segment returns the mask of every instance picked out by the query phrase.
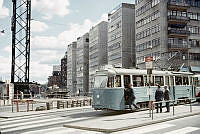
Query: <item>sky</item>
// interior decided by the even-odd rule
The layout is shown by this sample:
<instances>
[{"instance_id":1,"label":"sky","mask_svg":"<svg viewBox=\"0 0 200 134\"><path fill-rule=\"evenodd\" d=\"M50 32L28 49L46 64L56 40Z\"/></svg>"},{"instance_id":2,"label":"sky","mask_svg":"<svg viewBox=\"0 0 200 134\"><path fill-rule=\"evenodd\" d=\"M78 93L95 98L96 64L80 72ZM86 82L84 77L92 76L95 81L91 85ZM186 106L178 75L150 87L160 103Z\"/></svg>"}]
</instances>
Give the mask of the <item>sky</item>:
<instances>
[{"instance_id":1,"label":"sky","mask_svg":"<svg viewBox=\"0 0 200 134\"><path fill-rule=\"evenodd\" d=\"M89 32L90 28L95 25L102 21L107 21L107 13L111 11L121 3L134 3L134 0L31 0L32 9L31 14L31 42L30 77L30 81L36 81L40 83L46 83L48 78L52 73L53 65L59 65L61 59L64 55L65 51L67 51L67 45L74 41L79 37L83 35L87 32ZM4 34L0 33L0 80L10 80L11 64L11 32L10 28L12 12L12 0L0 0L0 31L5 30Z\"/></svg>"}]
</instances>

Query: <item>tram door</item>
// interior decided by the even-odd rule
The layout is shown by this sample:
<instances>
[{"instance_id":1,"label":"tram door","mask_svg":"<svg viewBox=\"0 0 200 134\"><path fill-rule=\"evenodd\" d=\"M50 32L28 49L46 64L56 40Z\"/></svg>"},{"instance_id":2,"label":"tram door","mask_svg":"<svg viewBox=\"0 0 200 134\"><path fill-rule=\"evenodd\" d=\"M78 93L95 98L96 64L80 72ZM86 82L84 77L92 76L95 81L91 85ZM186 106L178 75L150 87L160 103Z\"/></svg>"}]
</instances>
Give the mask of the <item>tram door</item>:
<instances>
[{"instance_id":1,"label":"tram door","mask_svg":"<svg viewBox=\"0 0 200 134\"><path fill-rule=\"evenodd\" d=\"M127 85L131 83L130 76L131 75L124 75L124 87L127 88Z\"/></svg>"}]
</instances>

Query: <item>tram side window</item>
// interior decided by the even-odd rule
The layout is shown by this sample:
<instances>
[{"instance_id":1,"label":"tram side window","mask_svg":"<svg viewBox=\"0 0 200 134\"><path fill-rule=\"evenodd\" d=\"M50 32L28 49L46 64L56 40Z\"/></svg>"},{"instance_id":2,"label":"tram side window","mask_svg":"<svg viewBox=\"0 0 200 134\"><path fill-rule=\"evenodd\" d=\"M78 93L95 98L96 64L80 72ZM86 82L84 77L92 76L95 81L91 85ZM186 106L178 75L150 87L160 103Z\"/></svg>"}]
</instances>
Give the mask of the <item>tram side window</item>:
<instances>
[{"instance_id":1,"label":"tram side window","mask_svg":"<svg viewBox=\"0 0 200 134\"><path fill-rule=\"evenodd\" d=\"M114 77L110 77L109 76L108 81L107 87L114 87Z\"/></svg>"},{"instance_id":2,"label":"tram side window","mask_svg":"<svg viewBox=\"0 0 200 134\"><path fill-rule=\"evenodd\" d=\"M155 84L159 84L160 86L164 86L164 81L163 76L155 76Z\"/></svg>"},{"instance_id":3,"label":"tram side window","mask_svg":"<svg viewBox=\"0 0 200 134\"><path fill-rule=\"evenodd\" d=\"M133 80L133 86L136 87L144 86L144 83L143 76L132 76Z\"/></svg>"},{"instance_id":4,"label":"tram side window","mask_svg":"<svg viewBox=\"0 0 200 134\"><path fill-rule=\"evenodd\" d=\"M170 76L171 85L174 85L174 77L172 76Z\"/></svg>"},{"instance_id":5,"label":"tram side window","mask_svg":"<svg viewBox=\"0 0 200 134\"><path fill-rule=\"evenodd\" d=\"M130 85L130 76L128 75L124 75L124 87L126 88L129 83Z\"/></svg>"},{"instance_id":6,"label":"tram side window","mask_svg":"<svg viewBox=\"0 0 200 134\"><path fill-rule=\"evenodd\" d=\"M115 78L115 86L117 87L121 87L121 76L119 75L118 74Z\"/></svg>"},{"instance_id":7,"label":"tram side window","mask_svg":"<svg viewBox=\"0 0 200 134\"><path fill-rule=\"evenodd\" d=\"M189 85L189 81L188 77L183 77L183 85Z\"/></svg>"},{"instance_id":8,"label":"tram side window","mask_svg":"<svg viewBox=\"0 0 200 134\"><path fill-rule=\"evenodd\" d=\"M182 77L177 77L176 75L175 79L176 85L182 85Z\"/></svg>"},{"instance_id":9,"label":"tram side window","mask_svg":"<svg viewBox=\"0 0 200 134\"><path fill-rule=\"evenodd\" d=\"M165 76L165 85L169 85L169 76Z\"/></svg>"}]
</instances>

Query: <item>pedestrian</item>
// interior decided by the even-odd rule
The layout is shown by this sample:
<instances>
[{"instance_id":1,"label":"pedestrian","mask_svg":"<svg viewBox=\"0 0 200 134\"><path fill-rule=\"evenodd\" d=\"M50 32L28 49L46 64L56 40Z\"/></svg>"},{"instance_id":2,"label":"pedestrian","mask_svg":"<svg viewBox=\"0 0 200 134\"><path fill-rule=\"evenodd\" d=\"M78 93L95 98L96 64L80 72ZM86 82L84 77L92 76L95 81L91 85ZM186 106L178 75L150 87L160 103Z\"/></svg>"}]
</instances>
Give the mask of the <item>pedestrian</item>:
<instances>
[{"instance_id":1,"label":"pedestrian","mask_svg":"<svg viewBox=\"0 0 200 134\"><path fill-rule=\"evenodd\" d=\"M24 95L22 91L20 91L21 98L19 99L23 99L24 97Z\"/></svg>"},{"instance_id":2,"label":"pedestrian","mask_svg":"<svg viewBox=\"0 0 200 134\"><path fill-rule=\"evenodd\" d=\"M170 97L169 96L169 91L167 87L168 86L164 86L164 99L166 102L166 107L167 111L165 112L170 112L169 101Z\"/></svg>"},{"instance_id":3,"label":"pedestrian","mask_svg":"<svg viewBox=\"0 0 200 134\"><path fill-rule=\"evenodd\" d=\"M132 84L128 84L126 88L125 89L125 99L128 104L130 109L133 110L133 105L136 109L140 109L139 108L135 103L135 99L136 99L134 92L132 88Z\"/></svg>"},{"instance_id":4,"label":"pedestrian","mask_svg":"<svg viewBox=\"0 0 200 134\"><path fill-rule=\"evenodd\" d=\"M156 102L162 101L163 99L163 90L162 92L161 88L159 84L158 87L155 93L155 98ZM160 107L160 113L162 113L162 102L160 103L156 103L156 113L158 113Z\"/></svg>"}]
</instances>

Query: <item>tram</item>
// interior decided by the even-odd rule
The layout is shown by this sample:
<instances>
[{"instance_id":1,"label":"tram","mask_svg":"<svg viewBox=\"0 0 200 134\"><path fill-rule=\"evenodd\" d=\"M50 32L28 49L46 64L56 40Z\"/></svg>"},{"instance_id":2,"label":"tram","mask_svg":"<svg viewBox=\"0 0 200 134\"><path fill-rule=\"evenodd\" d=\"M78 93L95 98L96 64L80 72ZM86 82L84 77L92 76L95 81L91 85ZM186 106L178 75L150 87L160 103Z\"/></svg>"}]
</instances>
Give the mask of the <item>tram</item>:
<instances>
[{"instance_id":1,"label":"tram","mask_svg":"<svg viewBox=\"0 0 200 134\"><path fill-rule=\"evenodd\" d=\"M196 88L196 96L199 97L200 97L200 74L197 74L193 76L194 78L194 84ZM200 100L199 98L198 100Z\"/></svg>"},{"instance_id":2,"label":"tram","mask_svg":"<svg viewBox=\"0 0 200 134\"><path fill-rule=\"evenodd\" d=\"M109 67L104 69L96 71L94 86L93 91L93 108L97 110L102 110L106 109L111 110L125 110L128 106L125 104L124 93L125 86L129 83L133 85L133 89L135 93L136 99L136 104L142 106L146 105L147 107L149 101L154 101L155 96L155 92L157 88L158 83L162 88L167 85L170 92L170 99L174 100L182 98L191 98L196 96L195 86L193 84L194 77L193 73L187 72L162 71L153 70L150 76L147 74L147 70L134 69L130 69L118 68Z\"/></svg>"}]
</instances>

